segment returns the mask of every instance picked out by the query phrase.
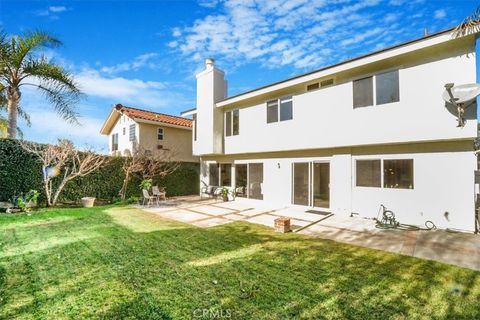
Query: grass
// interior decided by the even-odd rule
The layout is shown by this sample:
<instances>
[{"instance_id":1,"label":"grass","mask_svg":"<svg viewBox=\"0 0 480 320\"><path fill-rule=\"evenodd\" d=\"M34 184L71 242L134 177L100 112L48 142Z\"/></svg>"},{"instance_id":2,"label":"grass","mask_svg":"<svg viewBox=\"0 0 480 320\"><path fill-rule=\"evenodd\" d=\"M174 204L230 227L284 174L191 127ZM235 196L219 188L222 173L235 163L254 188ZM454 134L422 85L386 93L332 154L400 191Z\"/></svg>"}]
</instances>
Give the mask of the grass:
<instances>
[{"instance_id":1,"label":"grass","mask_svg":"<svg viewBox=\"0 0 480 320\"><path fill-rule=\"evenodd\" d=\"M0 216L0 319L74 319L91 318L114 319L211 319L215 318L248 319L404 319L426 318L447 319L480 319L480 273L439 263L292 234L278 234L261 226L238 222L208 229L202 229L145 213L133 208L115 207L99 207L90 209L59 209L43 210L30 216Z\"/></svg>"}]
</instances>

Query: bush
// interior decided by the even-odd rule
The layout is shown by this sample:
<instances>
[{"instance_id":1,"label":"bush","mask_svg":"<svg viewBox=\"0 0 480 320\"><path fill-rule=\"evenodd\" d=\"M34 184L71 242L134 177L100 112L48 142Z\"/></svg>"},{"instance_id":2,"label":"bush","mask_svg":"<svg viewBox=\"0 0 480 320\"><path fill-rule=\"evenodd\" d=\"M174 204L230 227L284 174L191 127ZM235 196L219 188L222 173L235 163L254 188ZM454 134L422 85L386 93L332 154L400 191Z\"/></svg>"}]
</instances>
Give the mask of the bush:
<instances>
[{"instance_id":1,"label":"bush","mask_svg":"<svg viewBox=\"0 0 480 320\"><path fill-rule=\"evenodd\" d=\"M32 189L40 190L39 202L42 203L46 200L43 190L41 165L33 155L23 150L15 140L5 139L0 139L0 201L8 201L15 195L25 194ZM110 157L110 161L99 170L84 177L80 177L68 183L60 196L60 202L76 202L84 196L91 196L101 200L112 202L117 198L124 179L124 174L122 169L123 157ZM166 188L167 196L173 196L199 194L199 163L181 163L179 168L172 174L162 178L156 176L153 180L153 185L158 185ZM142 180L140 176L133 176L128 185L127 197L141 197L140 184Z\"/></svg>"}]
</instances>

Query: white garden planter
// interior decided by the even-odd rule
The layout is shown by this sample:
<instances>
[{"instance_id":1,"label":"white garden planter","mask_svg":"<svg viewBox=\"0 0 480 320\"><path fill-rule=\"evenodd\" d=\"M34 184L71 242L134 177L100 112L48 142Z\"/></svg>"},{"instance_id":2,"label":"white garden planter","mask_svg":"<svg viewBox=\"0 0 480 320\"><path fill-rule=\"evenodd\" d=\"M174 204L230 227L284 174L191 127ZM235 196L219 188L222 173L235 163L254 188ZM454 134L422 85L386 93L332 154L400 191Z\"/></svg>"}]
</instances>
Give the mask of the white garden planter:
<instances>
[{"instance_id":1,"label":"white garden planter","mask_svg":"<svg viewBox=\"0 0 480 320\"><path fill-rule=\"evenodd\" d=\"M94 203L96 198L94 197L84 197L80 200L82 201L82 206L87 208L95 206L94 205Z\"/></svg>"}]
</instances>

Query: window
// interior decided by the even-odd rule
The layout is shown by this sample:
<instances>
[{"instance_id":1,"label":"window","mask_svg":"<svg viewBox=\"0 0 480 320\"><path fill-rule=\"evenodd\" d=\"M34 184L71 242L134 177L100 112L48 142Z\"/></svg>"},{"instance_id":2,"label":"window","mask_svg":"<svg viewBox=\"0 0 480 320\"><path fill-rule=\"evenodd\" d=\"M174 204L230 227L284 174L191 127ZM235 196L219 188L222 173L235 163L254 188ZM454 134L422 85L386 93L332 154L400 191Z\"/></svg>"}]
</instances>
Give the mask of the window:
<instances>
[{"instance_id":1,"label":"window","mask_svg":"<svg viewBox=\"0 0 480 320\"><path fill-rule=\"evenodd\" d=\"M124 126L123 128L122 132L123 130L123 135L127 134L126 133L126 129Z\"/></svg>"},{"instance_id":2,"label":"window","mask_svg":"<svg viewBox=\"0 0 480 320\"><path fill-rule=\"evenodd\" d=\"M233 112L229 111L225 113L225 136L231 136L232 134L232 113Z\"/></svg>"},{"instance_id":3,"label":"window","mask_svg":"<svg viewBox=\"0 0 480 320\"><path fill-rule=\"evenodd\" d=\"M214 186L218 186L219 182L219 171L218 164L216 163L210 163L209 166L209 185Z\"/></svg>"},{"instance_id":4,"label":"window","mask_svg":"<svg viewBox=\"0 0 480 320\"><path fill-rule=\"evenodd\" d=\"M226 112L225 115L225 136L239 135L239 110L237 109L235 110Z\"/></svg>"},{"instance_id":5,"label":"window","mask_svg":"<svg viewBox=\"0 0 480 320\"><path fill-rule=\"evenodd\" d=\"M286 97L276 100L272 100L267 102L267 123L271 123L280 121L284 121L293 119L293 100L291 96Z\"/></svg>"},{"instance_id":6,"label":"window","mask_svg":"<svg viewBox=\"0 0 480 320\"><path fill-rule=\"evenodd\" d=\"M112 134L112 151L117 151L118 149L118 133L114 134Z\"/></svg>"},{"instance_id":7,"label":"window","mask_svg":"<svg viewBox=\"0 0 480 320\"><path fill-rule=\"evenodd\" d=\"M356 160L356 186L365 187L381 187L381 160Z\"/></svg>"},{"instance_id":8,"label":"window","mask_svg":"<svg viewBox=\"0 0 480 320\"><path fill-rule=\"evenodd\" d=\"M239 133L239 110L237 109L232 111L233 121L232 119L233 125L233 130L232 134L234 135L238 135Z\"/></svg>"},{"instance_id":9,"label":"window","mask_svg":"<svg viewBox=\"0 0 480 320\"><path fill-rule=\"evenodd\" d=\"M198 140L197 139L197 114L193 114L192 118L193 120L193 131L194 131L193 133L194 141Z\"/></svg>"},{"instance_id":10,"label":"window","mask_svg":"<svg viewBox=\"0 0 480 320\"><path fill-rule=\"evenodd\" d=\"M373 105L373 80L371 76L367 78L361 79L353 81L353 107L356 108L364 107Z\"/></svg>"},{"instance_id":11,"label":"window","mask_svg":"<svg viewBox=\"0 0 480 320\"><path fill-rule=\"evenodd\" d=\"M413 159L386 159L384 160L356 160L356 186L361 187L377 187L403 189L414 189L413 163ZM383 177L381 173L383 168Z\"/></svg>"},{"instance_id":12,"label":"window","mask_svg":"<svg viewBox=\"0 0 480 320\"><path fill-rule=\"evenodd\" d=\"M162 128L158 128L157 133L157 137L159 141L160 139L160 141L164 139L164 129Z\"/></svg>"},{"instance_id":13,"label":"window","mask_svg":"<svg viewBox=\"0 0 480 320\"><path fill-rule=\"evenodd\" d=\"M267 123L277 122L278 120L278 100L267 101Z\"/></svg>"},{"instance_id":14,"label":"window","mask_svg":"<svg viewBox=\"0 0 480 320\"><path fill-rule=\"evenodd\" d=\"M135 126L136 128L135 124L133 124L129 126L129 141L135 141Z\"/></svg>"},{"instance_id":15,"label":"window","mask_svg":"<svg viewBox=\"0 0 480 320\"><path fill-rule=\"evenodd\" d=\"M289 98L284 98L280 99L280 121L290 120L293 119L293 101L292 97L287 97Z\"/></svg>"},{"instance_id":16,"label":"window","mask_svg":"<svg viewBox=\"0 0 480 320\"><path fill-rule=\"evenodd\" d=\"M353 81L353 107L357 108L375 105L378 105L396 102L400 101L399 92L399 70L394 70L365 78ZM373 80L375 76L375 87ZM373 94L375 89L375 95Z\"/></svg>"},{"instance_id":17,"label":"window","mask_svg":"<svg viewBox=\"0 0 480 320\"><path fill-rule=\"evenodd\" d=\"M231 186L231 173L232 165L230 164L221 164L221 186Z\"/></svg>"},{"instance_id":18,"label":"window","mask_svg":"<svg viewBox=\"0 0 480 320\"><path fill-rule=\"evenodd\" d=\"M384 160L384 188L392 188L413 189L414 182L413 179L413 159L408 159L404 160Z\"/></svg>"},{"instance_id":19,"label":"window","mask_svg":"<svg viewBox=\"0 0 480 320\"><path fill-rule=\"evenodd\" d=\"M399 74L398 69L394 71L388 72L376 75L376 105L384 104L388 103L397 102L399 101Z\"/></svg>"}]
</instances>

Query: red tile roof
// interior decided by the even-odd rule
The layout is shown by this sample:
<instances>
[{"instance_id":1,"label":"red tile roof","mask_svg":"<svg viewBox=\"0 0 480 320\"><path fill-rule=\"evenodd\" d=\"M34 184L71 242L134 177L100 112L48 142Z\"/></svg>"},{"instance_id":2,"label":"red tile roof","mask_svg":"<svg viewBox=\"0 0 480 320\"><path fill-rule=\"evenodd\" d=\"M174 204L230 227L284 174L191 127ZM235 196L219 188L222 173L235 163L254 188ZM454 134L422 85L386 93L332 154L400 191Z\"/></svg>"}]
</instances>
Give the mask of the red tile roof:
<instances>
[{"instance_id":1,"label":"red tile roof","mask_svg":"<svg viewBox=\"0 0 480 320\"><path fill-rule=\"evenodd\" d=\"M175 116L159 113L148 111L138 109L124 106L120 104L115 105L115 109L125 115L133 119L140 119L150 121L180 126L187 127L192 127L192 120L186 118Z\"/></svg>"}]
</instances>

